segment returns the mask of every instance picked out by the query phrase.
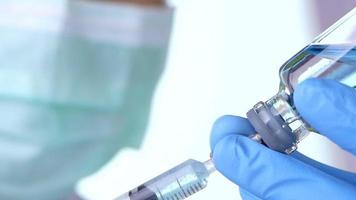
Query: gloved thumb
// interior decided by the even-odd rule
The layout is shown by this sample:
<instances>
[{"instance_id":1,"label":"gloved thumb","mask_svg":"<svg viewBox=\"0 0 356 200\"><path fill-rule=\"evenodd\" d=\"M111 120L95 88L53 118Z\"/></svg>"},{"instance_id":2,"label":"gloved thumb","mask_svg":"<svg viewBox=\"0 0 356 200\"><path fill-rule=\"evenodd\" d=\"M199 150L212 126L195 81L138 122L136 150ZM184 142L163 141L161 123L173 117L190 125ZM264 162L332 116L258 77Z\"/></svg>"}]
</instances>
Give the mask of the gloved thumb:
<instances>
[{"instance_id":1,"label":"gloved thumb","mask_svg":"<svg viewBox=\"0 0 356 200\"><path fill-rule=\"evenodd\" d=\"M355 143L356 139L356 90L333 80L321 79L308 79L297 86L297 87L294 93L294 102L298 111L307 122L321 134L325 136L346 150L356 155L356 147Z\"/></svg>"},{"instance_id":2,"label":"gloved thumb","mask_svg":"<svg viewBox=\"0 0 356 200\"><path fill-rule=\"evenodd\" d=\"M213 160L217 169L225 176L233 182L239 185L247 191L258 198L265 199L286 199L291 200L296 199L339 199L339 195L343 193L343 199L354 199L356 192L353 186L303 162L296 159L291 156L282 154L269 149L264 146L253 141L247 137L237 134L232 134L224 137L213 147Z\"/></svg>"}]
</instances>

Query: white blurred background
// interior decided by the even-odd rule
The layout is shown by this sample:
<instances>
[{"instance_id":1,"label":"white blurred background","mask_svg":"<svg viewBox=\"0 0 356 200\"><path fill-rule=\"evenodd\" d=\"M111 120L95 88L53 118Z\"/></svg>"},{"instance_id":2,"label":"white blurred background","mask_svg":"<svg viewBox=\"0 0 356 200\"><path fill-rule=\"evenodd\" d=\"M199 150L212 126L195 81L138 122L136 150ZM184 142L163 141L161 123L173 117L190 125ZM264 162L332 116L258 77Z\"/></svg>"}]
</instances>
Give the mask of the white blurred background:
<instances>
[{"instance_id":1,"label":"white blurred background","mask_svg":"<svg viewBox=\"0 0 356 200\"><path fill-rule=\"evenodd\" d=\"M176 14L169 55L166 69L158 86L154 99L150 122L142 147L138 150L128 149L121 151L101 171L82 181L78 188L81 195L86 198L95 200L110 199L125 192L187 159L192 158L203 161L209 158L209 135L212 124L220 116L226 114L245 115L246 111L258 101L267 99L277 92L279 80L278 75L278 70L282 63L307 44L323 29L356 5L355 0L334 1L330 0L252 0L248 1L236 0L179 0L171 2L176 6ZM326 163L350 170L355 169L347 160L346 156L335 156L344 153L340 150L334 153L335 146L317 136L313 135L305 140L301 147L301 151L310 156ZM208 188L191 197L190 200L214 200L218 199L231 200L239 199L238 187L217 173L210 178Z\"/></svg>"}]
</instances>

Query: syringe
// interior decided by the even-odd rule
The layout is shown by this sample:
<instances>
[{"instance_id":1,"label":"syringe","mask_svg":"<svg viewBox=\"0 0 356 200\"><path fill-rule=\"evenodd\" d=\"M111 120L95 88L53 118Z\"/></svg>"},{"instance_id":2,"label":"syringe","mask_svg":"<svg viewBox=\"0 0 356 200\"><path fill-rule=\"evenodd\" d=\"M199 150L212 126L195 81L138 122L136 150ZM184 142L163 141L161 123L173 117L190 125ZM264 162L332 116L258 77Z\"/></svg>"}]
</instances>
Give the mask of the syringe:
<instances>
[{"instance_id":1,"label":"syringe","mask_svg":"<svg viewBox=\"0 0 356 200\"><path fill-rule=\"evenodd\" d=\"M203 189L207 186L207 179L212 172L216 171L215 167L211 159L204 162L200 162L192 159L190 159L160 175L143 184L128 192L115 199L116 200L181 200L186 198ZM262 142L260 134L249 135L249 138L256 142L260 143Z\"/></svg>"},{"instance_id":2,"label":"syringe","mask_svg":"<svg viewBox=\"0 0 356 200\"><path fill-rule=\"evenodd\" d=\"M115 199L116 200L180 200L184 199L197 192L203 189L207 186L207 179L210 174L215 171L215 167L211 159L205 162L201 162L191 159L190 159L145 183L130 191Z\"/></svg>"}]
</instances>

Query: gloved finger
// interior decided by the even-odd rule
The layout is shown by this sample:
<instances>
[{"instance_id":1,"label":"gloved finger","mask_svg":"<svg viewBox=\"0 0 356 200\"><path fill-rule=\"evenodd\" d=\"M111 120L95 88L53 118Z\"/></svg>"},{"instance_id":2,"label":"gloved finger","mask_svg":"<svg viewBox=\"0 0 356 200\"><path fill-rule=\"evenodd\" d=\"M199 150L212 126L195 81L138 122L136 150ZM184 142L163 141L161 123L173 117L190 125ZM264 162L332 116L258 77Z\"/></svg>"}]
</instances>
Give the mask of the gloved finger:
<instances>
[{"instance_id":1,"label":"gloved finger","mask_svg":"<svg viewBox=\"0 0 356 200\"><path fill-rule=\"evenodd\" d=\"M238 135L228 135L219 141L215 146L213 153L213 160L217 169L229 179L259 198L264 199L287 199L291 200L296 199L344 199L353 199L356 195L356 188L350 184L327 174L290 156L279 153L269 149L259 144L244 136Z\"/></svg>"},{"instance_id":2,"label":"gloved finger","mask_svg":"<svg viewBox=\"0 0 356 200\"><path fill-rule=\"evenodd\" d=\"M246 190L240 187L240 194L243 200L263 200L259 198L252 194Z\"/></svg>"},{"instance_id":3,"label":"gloved finger","mask_svg":"<svg viewBox=\"0 0 356 200\"><path fill-rule=\"evenodd\" d=\"M226 115L221 117L217 120L216 121L213 126L211 135L210 140L210 144L211 150L213 150L217 142L219 141L224 137L231 134L237 134L246 135L246 136L251 134L256 133L256 132L252 126L246 118L239 117L239 116Z\"/></svg>"},{"instance_id":4,"label":"gloved finger","mask_svg":"<svg viewBox=\"0 0 356 200\"><path fill-rule=\"evenodd\" d=\"M330 175L345 181L351 184L356 186L356 173L349 172L332 167L319 162L308 157L298 152L295 152L290 155L295 158L322 171Z\"/></svg>"},{"instance_id":5,"label":"gloved finger","mask_svg":"<svg viewBox=\"0 0 356 200\"><path fill-rule=\"evenodd\" d=\"M355 143L356 139L356 90L333 80L321 79L308 79L300 84L296 89L294 93L294 102L298 111L307 122L320 133L324 135L340 146L344 149L356 155L356 147Z\"/></svg>"}]
</instances>

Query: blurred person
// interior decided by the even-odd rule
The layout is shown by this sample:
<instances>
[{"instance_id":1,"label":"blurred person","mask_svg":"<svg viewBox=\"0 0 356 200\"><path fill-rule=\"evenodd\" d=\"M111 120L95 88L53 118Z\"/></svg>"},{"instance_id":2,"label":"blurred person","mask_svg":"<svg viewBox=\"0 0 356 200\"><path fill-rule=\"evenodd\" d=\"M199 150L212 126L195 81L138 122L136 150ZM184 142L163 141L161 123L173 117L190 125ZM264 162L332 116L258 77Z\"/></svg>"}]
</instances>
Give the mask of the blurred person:
<instances>
[{"instance_id":1,"label":"blurred person","mask_svg":"<svg viewBox=\"0 0 356 200\"><path fill-rule=\"evenodd\" d=\"M0 37L1 41L0 54L0 104L1 108L0 145L1 162L0 169L0 199L80 199L75 193L74 188L78 180L96 171L108 161L117 151L126 146L136 147L140 144L147 120L152 93L163 68L172 20L172 10L159 0L118 0L114 1L64 0L49 0L45 1L31 0L25 2L5 0L0 5ZM242 192L244 199L285 199L295 192L302 192L302 198L307 198L310 193L304 191L311 189L297 181L292 184L279 184L283 178L301 177L308 181L324 181L340 188L334 193L324 193L335 195L341 190L346 196L354 192L336 183L356 180L351 176L326 167L324 177L324 166L300 156L286 157L257 144L245 140L241 135L255 132L246 120L238 117L228 117L218 121L220 125L213 132L212 147L215 163L221 172L243 188ZM288 166L291 170L272 181L267 177L275 175L266 170L249 171L249 167L262 165L269 169L270 158L276 159L275 165ZM242 164L248 168L241 168L242 173L236 168L236 164ZM324 91L337 86L319 87ZM264 188L256 188L256 182L263 184ZM332 178L326 173L335 173L337 177ZM247 151L238 151L241 146ZM236 143L238 137L243 144ZM240 155L235 152L251 153ZM301 176L305 174L322 176ZM322 189L326 185L321 185L318 189ZM303 88L314 88L309 85ZM354 95L350 95L350 99L354 99ZM337 127L341 124L335 122ZM267 156L256 157L263 154ZM258 174L260 179L255 179Z\"/></svg>"},{"instance_id":2,"label":"blurred person","mask_svg":"<svg viewBox=\"0 0 356 200\"><path fill-rule=\"evenodd\" d=\"M93 173L106 163L124 146L138 147L146 126L152 94L164 66L172 20L172 11L163 0L71 0L23 1L5 0L0 3L0 116L1 120L0 131L0 198L9 200L34 199L38 200L47 199L80 199L75 193L75 185L80 179Z\"/></svg>"}]
</instances>

